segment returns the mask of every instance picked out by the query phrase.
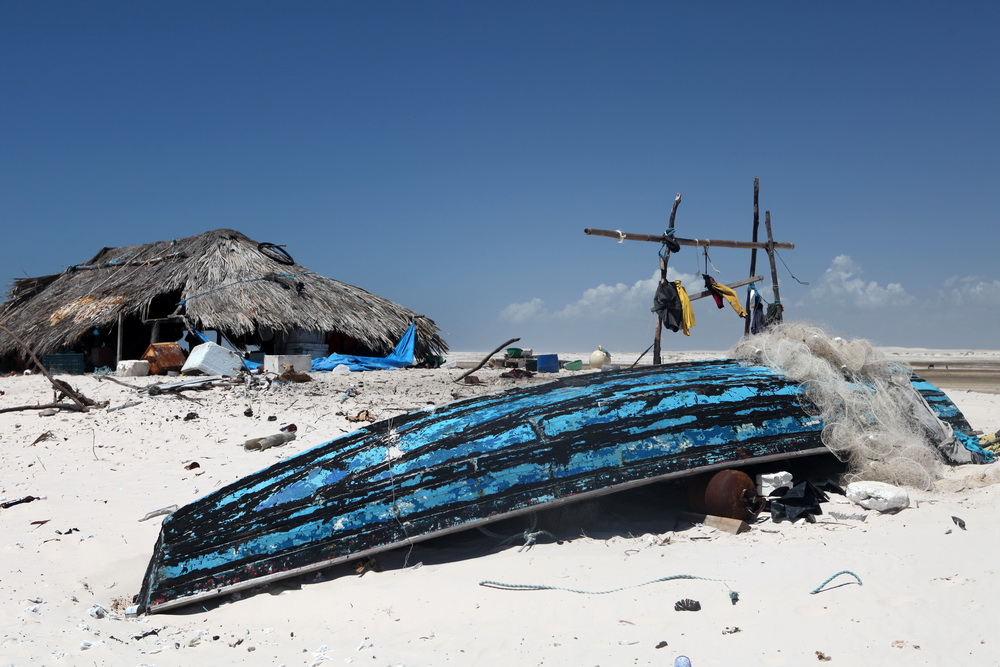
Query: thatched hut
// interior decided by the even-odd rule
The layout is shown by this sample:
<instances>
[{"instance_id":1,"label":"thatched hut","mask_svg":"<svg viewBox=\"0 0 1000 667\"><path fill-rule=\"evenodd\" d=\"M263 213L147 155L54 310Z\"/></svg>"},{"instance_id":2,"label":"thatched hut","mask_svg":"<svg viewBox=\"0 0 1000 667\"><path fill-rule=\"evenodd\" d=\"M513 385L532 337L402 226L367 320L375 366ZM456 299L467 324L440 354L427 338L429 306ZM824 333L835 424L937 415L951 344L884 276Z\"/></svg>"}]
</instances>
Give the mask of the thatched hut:
<instances>
[{"instance_id":1,"label":"thatched hut","mask_svg":"<svg viewBox=\"0 0 1000 667\"><path fill-rule=\"evenodd\" d=\"M331 352L376 356L389 354L412 321L416 324L416 359L442 354L448 350L434 321L360 288L319 275L296 263L284 249L269 243L259 243L234 230L220 229L184 238L141 245L102 249L89 261L54 275L16 280L0 310L0 323L18 335L39 356L64 351L83 352L92 366L112 365L119 359L139 359L150 343L180 340L187 328L218 331L234 344L275 353ZM24 353L10 337L0 333L0 366L11 367Z\"/></svg>"}]
</instances>

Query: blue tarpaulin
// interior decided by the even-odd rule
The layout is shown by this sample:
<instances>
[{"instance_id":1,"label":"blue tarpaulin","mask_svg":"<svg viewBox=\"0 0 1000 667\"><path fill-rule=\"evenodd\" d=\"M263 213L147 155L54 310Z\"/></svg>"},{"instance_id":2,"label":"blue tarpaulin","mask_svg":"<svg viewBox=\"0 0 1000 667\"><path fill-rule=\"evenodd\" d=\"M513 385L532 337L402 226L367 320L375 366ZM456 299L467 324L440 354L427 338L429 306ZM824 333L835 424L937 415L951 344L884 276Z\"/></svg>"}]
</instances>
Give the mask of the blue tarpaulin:
<instances>
[{"instance_id":1,"label":"blue tarpaulin","mask_svg":"<svg viewBox=\"0 0 1000 667\"><path fill-rule=\"evenodd\" d=\"M411 366L414 362L415 324L411 324L398 343L392 353L385 357L368 357L338 354L333 354L327 357L314 359L312 365L312 371L329 371L340 365L346 365L353 371L396 369Z\"/></svg>"}]
</instances>

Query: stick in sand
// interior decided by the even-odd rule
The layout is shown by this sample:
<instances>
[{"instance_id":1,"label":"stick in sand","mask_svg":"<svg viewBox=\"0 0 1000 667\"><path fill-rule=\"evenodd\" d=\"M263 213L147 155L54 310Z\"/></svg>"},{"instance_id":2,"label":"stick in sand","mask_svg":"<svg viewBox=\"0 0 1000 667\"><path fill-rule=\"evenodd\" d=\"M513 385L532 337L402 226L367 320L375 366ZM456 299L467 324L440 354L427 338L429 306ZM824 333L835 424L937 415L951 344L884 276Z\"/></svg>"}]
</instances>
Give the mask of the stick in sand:
<instances>
[{"instance_id":1,"label":"stick in sand","mask_svg":"<svg viewBox=\"0 0 1000 667\"><path fill-rule=\"evenodd\" d=\"M462 374L453 381L456 383L463 379L467 376L476 371L486 364L494 354L514 343L520 340L519 336L518 338L513 338L499 346L485 357L478 365Z\"/></svg>"},{"instance_id":2,"label":"stick in sand","mask_svg":"<svg viewBox=\"0 0 1000 667\"><path fill-rule=\"evenodd\" d=\"M0 413L5 413L19 411L35 410L54 409L58 409L80 411L86 411L77 405L69 403L51 403L47 404L39 404L4 408L0 409Z\"/></svg>"}]
</instances>

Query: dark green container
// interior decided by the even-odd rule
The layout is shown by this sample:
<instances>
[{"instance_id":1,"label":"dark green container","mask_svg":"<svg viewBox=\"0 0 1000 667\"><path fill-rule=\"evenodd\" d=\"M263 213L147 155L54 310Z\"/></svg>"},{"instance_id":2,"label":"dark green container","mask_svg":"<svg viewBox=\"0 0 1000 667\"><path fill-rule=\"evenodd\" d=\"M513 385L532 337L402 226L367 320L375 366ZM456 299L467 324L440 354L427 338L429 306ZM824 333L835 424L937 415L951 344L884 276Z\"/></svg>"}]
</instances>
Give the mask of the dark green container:
<instances>
[{"instance_id":1,"label":"dark green container","mask_svg":"<svg viewBox=\"0 0 1000 667\"><path fill-rule=\"evenodd\" d=\"M46 369L52 373L82 374L85 372L84 359L84 354L72 352L62 352L42 356L42 362Z\"/></svg>"}]
</instances>

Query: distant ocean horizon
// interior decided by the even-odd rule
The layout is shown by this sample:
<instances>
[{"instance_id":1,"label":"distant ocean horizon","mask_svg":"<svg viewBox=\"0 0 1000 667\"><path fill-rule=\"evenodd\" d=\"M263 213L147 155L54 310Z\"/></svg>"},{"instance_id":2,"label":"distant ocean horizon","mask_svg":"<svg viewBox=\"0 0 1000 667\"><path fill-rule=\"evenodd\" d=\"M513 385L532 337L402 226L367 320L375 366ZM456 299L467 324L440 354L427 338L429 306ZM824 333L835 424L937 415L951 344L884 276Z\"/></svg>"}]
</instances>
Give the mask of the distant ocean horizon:
<instances>
[{"instance_id":1,"label":"distant ocean horizon","mask_svg":"<svg viewBox=\"0 0 1000 667\"><path fill-rule=\"evenodd\" d=\"M979 360L1000 361L1000 349L975 349L959 348L953 349L887 346L877 346L876 349L891 357L899 357L906 360L945 358L960 358L968 361ZM700 360L724 358L728 355L728 350L681 350L661 349L661 358L666 361L679 360ZM653 353L651 349L647 352L639 351L607 350L611 357L611 365L631 365L638 360L642 363L651 363ZM579 360L589 365L590 354L595 350L581 351L563 351L539 348L530 350L536 356L540 354L556 354L561 362ZM461 363L478 362L487 357L490 351L470 351L462 350L447 352L444 359ZM506 354L504 349L491 356L502 357Z\"/></svg>"},{"instance_id":2,"label":"distant ocean horizon","mask_svg":"<svg viewBox=\"0 0 1000 667\"><path fill-rule=\"evenodd\" d=\"M668 359L709 359L726 357L727 350L680 351L661 349L661 357ZM645 363L650 363L653 355L652 349L647 352L639 351L626 351L606 350L611 357L611 363L617 365L629 365L639 360ZM567 352L540 348L531 350L532 354L536 356L540 354L556 354L560 361L570 361L579 360L588 365L590 356L594 350ZM480 361L487 357L490 351L452 351L443 356L448 360L462 362L475 362ZM491 356L496 358L505 356L505 349Z\"/></svg>"}]
</instances>

